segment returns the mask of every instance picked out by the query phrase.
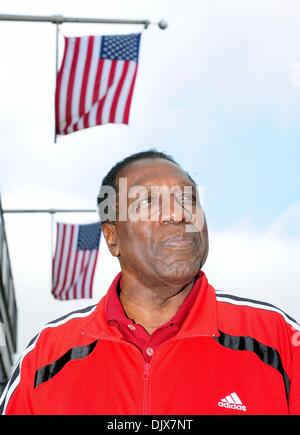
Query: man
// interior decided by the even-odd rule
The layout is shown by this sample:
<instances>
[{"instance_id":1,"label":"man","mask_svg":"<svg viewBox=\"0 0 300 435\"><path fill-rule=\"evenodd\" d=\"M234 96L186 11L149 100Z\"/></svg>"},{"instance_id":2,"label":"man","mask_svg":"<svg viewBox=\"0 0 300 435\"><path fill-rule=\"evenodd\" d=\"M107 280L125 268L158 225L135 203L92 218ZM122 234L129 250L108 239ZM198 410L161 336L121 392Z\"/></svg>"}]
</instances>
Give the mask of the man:
<instances>
[{"instance_id":1,"label":"man","mask_svg":"<svg viewBox=\"0 0 300 435\"><path fill-rule=\"evenodd\" d=\"M170 156L151 150L133 155L118 163L104 178L98 199L103 233L111 254L119 259L122 271L114 280L105 297L95 306L74 312L48 324L30 343L14 372L1 399L2 412L8 414L241 414L300 414L300 363L298 341L295 336L299 327L295 321L274 306L214 290L201 270L208 252L208 239L205 219L201 211L194 181ZM169 207L163 206L163 193L169 191ZM108 193L116 189L116 201ZM124 199L124 181L126 186Z\"/></svg>"}]
</instances>

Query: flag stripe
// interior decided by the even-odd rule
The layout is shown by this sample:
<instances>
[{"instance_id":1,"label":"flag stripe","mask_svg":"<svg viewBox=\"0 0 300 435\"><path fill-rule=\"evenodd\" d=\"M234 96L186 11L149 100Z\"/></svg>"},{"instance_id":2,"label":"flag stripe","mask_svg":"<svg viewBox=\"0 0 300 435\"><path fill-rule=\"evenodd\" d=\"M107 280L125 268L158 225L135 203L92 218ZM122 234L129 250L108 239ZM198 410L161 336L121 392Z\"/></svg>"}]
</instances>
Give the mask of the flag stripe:
<instances>
[{"instance_id":1,"label":"flag stripe","mask_svg":"<svg viewBox=\"0 0 300 435\"><path fill-rule=\"evenodd\" d=\"M81 294L77 294L77 290L81 285L81 281L82 273L84 266L85 257L86 253L85 251L80 251L80 255L78 257L78 261L76 271L76 280L74 284L74 297L76 298L80 298L81 296Z\"/></svg>"},{"instance_id":2,"label":"flag stripe","mask_svg":"<svg viewBox=\"0 0 300 435\"><path fill-rule=\"evenodd\" d=\"M118 84L116 88L115 94L112 102L110 114L109 119L110 122L115 122L115 117L117 105L118 104L121 93L126 77L129 65L129 63L124 61L122 73Z\"/></svg>"},{"instance_id":3,"label":"flag stripe","mask_svg":"<svg viewBox=\"0 0 300 435\"><path fill-rule=\"evenodd\" d=\"M76 240L74 240L74 226L72 225L73 226L68 226L68 236L69 238L68 243L65 248L66 257L66 261L63 273L61 277L61 290L59 294L58 292L58 297L59 297L61 293L66 286L67 278L69 274L70 270L69 264L70 265L71 265L70 261L73 245L74 244L76 244Z\"/></svg>"},{"instance_id":4,"label":"flag stripe","mask_svg":"<svg viewBox=\"0 0 300 435\"><path fill-rule=\"evenodd\" d=\"M99 63L99 57L101 41L101 37L97 36L91 38L93 38L93 49L91 58L91 62L90 66L86 92L85 103L84 113L86 114L90 109L94 103L93 99L93 95L95 86L96 76L99 64L101 61L101 59Z\"/></svg>"},{"instance_id":5,"label":"flag stripe","mask_svg":"<svg viewBox=\"0 0 300 435\"><path fill-rule=\"evenodd\" d=\"M74 229L74 236L72 241L71 254L69 261L69 264L67 277L67 281L65 285L66 289L67 289L66 294L66 300L70 299L69 292L72 286L74 273L76 266L76 264L78 252L76 248L78 239L78 233L79 229L77 225L73 225Z\"/></svg>"},{"instance_id":6,"label":"flag stripe","mask_svg":"<svg viewBox=\"0 0 300 435\"><path fill-rule=\"evenodd\" d=\"M59 124L60 116L60 103L62 84L62 78L64 74L67 56L68 50L69 39L65 37L65 49L63 57L61 69L60 70L57 74L57 83L56 88L55 99L56 119L55 118L56 126L56 133L60 133L60 128Z\"/></svg>"},{"instance_id":7,"label":"flag stripe","mask_svg":"<svg viewBox=\"0 0 300 435\"><path fill-rule=\"evenodd\" d=\"M109 86L106 94L105 101L103 107L101 121L102 124L108 123L110 119L110 113L114 96L123 71L124 61L113 61L111 75L110 73Z\"/></svg>"},{"instance_id":8,"label":"flag stripe","mask_svg":"<svg viewBox=\"0 0 300 435\"><path fill-rule=\"evenodd\" d=\"M60 267L60 272L58 278L58 284L55 292L58 298L60 298L60 296L63 290L63 285L66 273L67 273L68 265L68 253L70 244L71 234L71 229L72 231L71 225L64 225L65 236L65 240L64 240L62 253Z\"/></svg>"},{"instance_id":9,"label":"flag stripe","mask_svg":"<svg viewBox=\"0 0 300 435\"><path fill-rule=\"evenodd\" d=\"M87 89L89 75L92 58L93 51L94 39L91 35L88 39L88 43L86 61L82 80L82 84L80 97L79 106L79 111L80 121L82 121L85 113L85 104ZM83 124L82 127L80 128L83 128Z\"/></svg>"},{"instance_id":10,"label":"flag stripe","mask_svg":"<svg viewBox=\"0 0 300 435\"><path fill-rule=\"evenodd\" d=\"M129 61L128 66L126 77L123 83L123 87L122 88L119 96L115 115L114 120L116 123L120 123L124 122L124 117L126 105L130 91L131 87L132 81L134 77L136 69L136 65L135 62Z\"/></svg>"},{"instance_id":11,"label":"flag stripe","mask_svg":"<svg viewBox=\"0 0 300 435\"><path fill-rule=\"evenodd\" d=\"M96 121L99 104L103 104L103 101L101 101L99 96L100 94L100 89L99 91L100 83L100 74L102 77L102 83L103 81L103 77L105 81L106 73L107 69L110 69L110 62L105 62L105 64L103 60L100 60L97 71L93 94L93 104L90 111L86 114L85 119L86 117L85 124L84 122L85 127L91 127L96 125L97 123ZM99 74L99 79L97 78L98 76Z\"/></svg>"},{"instance_id":12,"label":"flag stripe","mask_svg":"<svg viewBox=\"0 0 300 435\"><path fill-rule=\"evenodd\" d=\"M89 251L79 251L79 252L76 271L77 271L76 279L71 288L72 291L75 299L79 298L83 298L85 297L83 293L82 291L81 293L82 285L82 280L83 274L87 265L88 260L90 255ZM70 299L70 293L66 288L62 296L62 299L66 300Z\"/></svg>"},{"instance_id":13,"label":"flag stripe","mask_svg":"<svg viewBox=\"0 0 300 435\"><path fill-rule=\"evenodd\" d=\"M67 96L68 84L70 75L71 67L74 51L74 38L65 38L66 42L66 59L65 66L62 72L62 77L60 93L59 102L59 115L60 113L59 132L60 134L64 134L64 132L66 125Z\"/></svg>"},{"instance_id":14,"label":"flag stripe","mask_svg":"<svg viewBox=\"0 0 300 435\"><path fill-rule=\"evenodd\" d=\"M64 299L69 299L73 298L74 299L78 298L76 291L77 286L80 275L82 260L84 253L84 251L78 251L77 249L76 259L76 263L74 268L74 272L72 282L70 288L65 292Z\"/></svg>"},{"instance_id":15,"label":"flag stripe","mask_svg":"<svg viewBox=\"0 0 300 435\"><path fill-rule=\"evenodd\" d=\"M82 286L84 297L88 298L90 295L90 288L91 276L95 260L95 258L97 255L98 250L92 250L90 256L89 261L86 267L83 279L83 282Z\"/></svg>"},{"instance_id":16,"label":"flag stripe","mask_svg":"<svg viewBox=\"0 0 300 435\"><path fill-rule=\"evenodd\" d=\"M103 71L103 79L101 82L101 87L99 91L99 102L97 110L96 119L96 125L100 124L104 124L103 119L103 112L109 93L114 81L116 70L116 62L114 61L109 61L105 63Z\"/></svg>"},{"instance_id":17,"label":"flag stripe","mask_svg":"<svg viewBox=\"0 0 300 435\"><path fill-rule=\"evenodd\" d=\"M88 52L88 45L89 41L88 37L81 37L79 43L79 48L77 62L75 70L74 80L74 84L72 96L72 121L70 127L69 125L70 132L77 130L77 124L79 120L80 112L80 102L83 83L84 73Z\"/></svg>"},{"instance_id":18,"label":"flag stripe","mask_svg":"<svg viewBox=\"0 0 300 435\"><path fill-rule=\"evenodd\" d=\"M66 231L66 228L63 224L62 229L62 233L60 249L58 252L59 259L58 262L57 278L55 282L56 284L54 288L53 292L56 296L57 292L57 287L60 281L60 278L62 261L64 253L64 247Z\"/></svg>"},{"instance_id":19,"label":"flag stripe","mask_svg":"<svg viewBox=\"0 0 300 435\"><path fill-rule=\"evenodd\" d=\"M69 80L68 85L66 104L66 124L64 132L67 133L68 131L68 127L71 125L72 121L72 111L71 113L72 107L73 91L74 85L75 75L78 57L79 51L80 42L80 38L74 38L74 44L75 42L73 57L71 65Z\"/></svg>"},{"instance_id":20,"label":"flag stripe","mask_svg":"<svg viewBox=\"0 0 300 435\"><path fill-rule=\"evenodd\" d=\"M135 83L137 72L137 65L136 65L132 81L128 97L126 104L125 109L124 119L123 120L124 124L128 124L131 104L133 93Z\"/></svg>"},{"instance_id":21,"label":"flag stripe","mask_svg":"<svg viewBox=\"0 0 300 435\"><path fill-rule=\"evenodd\" d=\"M81 259L80 270L79 276L74 288L74 291L77 298L84 298L84 295L82 290L82 286L83 272L84 272L86 263L87 257L89 257L89 253L88 251L84 251Z\"/></svg>"},{"instance_id":22,"label":"flag stripe","mask_svg":"<svg viewBox=\"0 0 300 435\"><path fill-rule=\"evenodd\" d=\"M103 67L102 65L101 79L100 83L98 85L98 96L97 100L99 101L102 99L104 99L111 83L110 80L111 74L111 70L113 66L113 61L108 59L108 60L102 62Z\"/></svg>"},{"instance_id":23,"label":"flag stripe","mask_svg":"<svg viewBox=\"0 0 300 435\"><path fill-rule=\"evenodd\" d=\"M109 62L105 62L103 61L105 60L101 59L98 64L97 70L96 72L96 76L94 84L93 95L92 104L96 103L99 99L101 82L102 75L102 71L105 64L105 69L108 68L110 68Z\"/></svg>"},{"instance_id":24,"label":"flag stripe","mask_svg":"<svg viewBox=\"0 0 300 435\"><path fill-rule=\"evenodd\" d=\"M75 273L78 261L78 256L80 251L76 250L76 251L74 254L73 260L72 263L72 267L69 268L70 276L71 277L69 282L68 283L67 288L65 294L65 300L74 299L74 284L73 284L75 280Z\"/></svg>"}]
</instances>

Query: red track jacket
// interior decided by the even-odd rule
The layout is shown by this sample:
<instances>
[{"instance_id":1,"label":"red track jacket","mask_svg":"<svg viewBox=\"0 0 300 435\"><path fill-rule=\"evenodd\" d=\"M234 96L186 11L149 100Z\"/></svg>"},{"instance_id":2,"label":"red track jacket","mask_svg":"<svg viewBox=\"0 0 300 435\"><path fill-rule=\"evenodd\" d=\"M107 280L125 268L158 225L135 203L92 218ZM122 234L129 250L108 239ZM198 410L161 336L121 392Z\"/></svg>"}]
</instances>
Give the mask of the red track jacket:
<instances>
[{"instance_id":1,"label":"red track jacket","mask_svg":"<svg viewBox=\"0 0 300 435\"><path fill-rule=\"evenodd\" d=\"M0 401L1 412L5 414L231 414L300 414L300 327L294 320L277 308L269 304L238 297L214 290L208 283L205 274L201 272L200 288L196 301L178 333L172 338L158 346L150 363L146 363L138 348L125 340L121 333L106 322L105 313L106 296L96 305L69 314L48 324L29 344L13 373ZM118 286L119 274L111 285Z\"/></svg>"}]
</instances>

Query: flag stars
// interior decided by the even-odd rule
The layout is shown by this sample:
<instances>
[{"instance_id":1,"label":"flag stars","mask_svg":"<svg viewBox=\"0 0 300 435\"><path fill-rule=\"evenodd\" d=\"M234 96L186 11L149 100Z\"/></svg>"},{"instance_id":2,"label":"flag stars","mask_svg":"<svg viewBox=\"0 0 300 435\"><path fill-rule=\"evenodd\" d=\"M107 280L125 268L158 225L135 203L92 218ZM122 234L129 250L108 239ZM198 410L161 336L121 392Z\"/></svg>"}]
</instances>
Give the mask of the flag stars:
<instances>
[{"instance_id":1,"label":"flag stars","mask_svg":"<svg viewBox=\"0 0 300 435\"><path fill-rule=\"evenodd\" d=\"M79 229L78 240L78 249L84 250L89 249L89 250L98 249L100 238L100 224L96 223L94 224L90 224L80 225Z\"/></svg>"},{"instance_id":2,"label":"flag stars","mask_svg":"<svg viewBox=\"0 0 300 435\"><path fill-rule=\"evenodd\" d=\"M139 46L140 38L140 34L134 34L130 35L121 35L103 36L102 46L101 48L100 57L102 58L114 60L123 60L127 61L131 60L137 62L138 60Z\"/></svg>"}]
</instances>

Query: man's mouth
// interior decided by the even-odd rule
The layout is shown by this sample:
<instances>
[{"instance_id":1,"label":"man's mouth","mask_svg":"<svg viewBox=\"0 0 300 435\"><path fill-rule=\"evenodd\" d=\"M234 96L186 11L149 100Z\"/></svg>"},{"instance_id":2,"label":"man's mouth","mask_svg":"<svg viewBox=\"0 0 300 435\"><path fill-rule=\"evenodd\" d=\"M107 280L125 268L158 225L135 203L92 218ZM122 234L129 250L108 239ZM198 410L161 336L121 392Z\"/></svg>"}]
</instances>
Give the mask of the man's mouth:
<instances>
[{"instance_id":1,"label":"man's mouth","mask_svg":"<svg viewBox=\"0 0 300 435\"><path fill-rule=\"evenodd\" d=\"M162 244L164 247L173 248L179 248L183 249L189 247L193 245L195 241L193 234L189 233L185 233L183 234L177 234L170 236L167 238L163 240Z\"/></svg>"}]
</instances>

